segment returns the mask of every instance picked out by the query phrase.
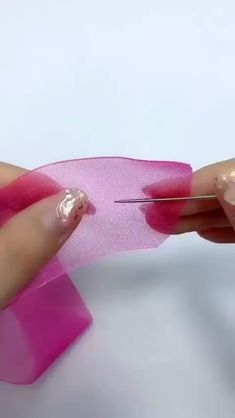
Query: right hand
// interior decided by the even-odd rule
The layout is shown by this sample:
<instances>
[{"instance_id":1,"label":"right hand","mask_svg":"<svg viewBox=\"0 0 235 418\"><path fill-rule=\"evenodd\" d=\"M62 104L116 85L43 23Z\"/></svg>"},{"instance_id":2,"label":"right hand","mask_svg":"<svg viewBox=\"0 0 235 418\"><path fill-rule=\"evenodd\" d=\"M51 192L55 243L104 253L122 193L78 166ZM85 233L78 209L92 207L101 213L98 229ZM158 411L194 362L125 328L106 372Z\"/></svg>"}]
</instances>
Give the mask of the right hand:
<instances>
[{"instance_id":1,"label":"right hand","mask_svg":"<svg viewBox=\"0 0 235 418\"><path fill-rule=\"evenodd\" d=\"M198 195L217 194L217 201L195 201L188 203L185 207L179 222L174 233L179 234L196 231L202 237L210 241L217 243L235 243L235 159L221 162L205 167L194 173L192 187L192 195Z\"/></svg>"}]
</instances>

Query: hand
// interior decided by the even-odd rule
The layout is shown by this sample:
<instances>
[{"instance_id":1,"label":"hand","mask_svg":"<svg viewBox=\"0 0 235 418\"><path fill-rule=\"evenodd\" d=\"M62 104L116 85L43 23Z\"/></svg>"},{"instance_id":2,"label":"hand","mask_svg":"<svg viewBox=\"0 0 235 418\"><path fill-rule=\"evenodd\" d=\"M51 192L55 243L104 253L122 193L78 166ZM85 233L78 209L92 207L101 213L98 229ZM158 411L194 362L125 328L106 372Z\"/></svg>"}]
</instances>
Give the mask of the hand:
<instances>
[{"instance_id":1,"label":"hand","mask_svg":"<svg viewBox=\"0 0 235 418\"><path fill-rule=\"evenodd\" d=\"M202 237L210 241L217 243L235 243L235 159L227 161L220 162L201 169L194 174L192 186L192 195L198 195L217 194L218 201L197 201L191 202L186 205L179 223L174 233L179 234L195 231Z\"/></svg>"},{"instance_id":2,"label":"hand","mask_svg":"<svg viewBox=\"0 0 235 418\"><path fill-rule=\"evenodd\" d=\"M79 190L72 189L61 192L49 198L44 199L21 212L4 225L0 230L0 309L4 307L10 299L16 295L20 290L26 286L28 282L36 276L45 264L56 254L73 232L81 220L87 206L87 199L85 193ZM0 187L3 187L21 175L25 173L23 169L5 164L0 162Z\"/></svg>"}]
</instances>

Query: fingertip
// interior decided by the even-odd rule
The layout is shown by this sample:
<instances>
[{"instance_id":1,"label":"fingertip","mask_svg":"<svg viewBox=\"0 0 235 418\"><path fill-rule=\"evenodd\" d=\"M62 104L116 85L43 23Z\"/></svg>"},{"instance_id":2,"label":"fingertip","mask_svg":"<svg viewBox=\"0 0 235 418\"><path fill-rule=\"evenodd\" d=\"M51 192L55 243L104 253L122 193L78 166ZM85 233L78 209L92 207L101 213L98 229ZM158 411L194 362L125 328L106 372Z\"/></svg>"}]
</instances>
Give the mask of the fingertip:
<instances>
[{"instance_id":1,"label":"fingertip","mask_svg":"<svg viewBox=\"0 0 235 418\"><path fill-rule=\"evenodd\" d=\"M3 306L9 299L13 297L28 284L57 253L71 235L81 221L84 214L87 208L87 196L83 191L75 189L67 189L67 190L38 202L24 210L20 212L2 227L0 231L0 252L2 255L0 262L1 266L0 289L0 306Z\"/></svg>"},{"instance_id":2,"label":"fingertip","mask_svg":"<svg viewBox=\"0 0 235 418\"><path fill-rule=\"evenodd\" d=\"M217 196L224 211L232 226L234 230L235 228L235 170L232 170L232 171L222 174L216 178L215 183L215 187Z\"/></svg>"},{"instance_id":3,"label":"fingertip","mask_svg":"<svg viewBox=\"0 0 235 418\"><path fill-rule=\"evenodd\" d=\"M204 239L213 243L220 244L230 244L235 243L235 234L234 230L230 227L226 227L228 228L221 228L223 229L217 228L213 228L202 231L197 232L200 237Z\"/></svg>"}]
</instances>

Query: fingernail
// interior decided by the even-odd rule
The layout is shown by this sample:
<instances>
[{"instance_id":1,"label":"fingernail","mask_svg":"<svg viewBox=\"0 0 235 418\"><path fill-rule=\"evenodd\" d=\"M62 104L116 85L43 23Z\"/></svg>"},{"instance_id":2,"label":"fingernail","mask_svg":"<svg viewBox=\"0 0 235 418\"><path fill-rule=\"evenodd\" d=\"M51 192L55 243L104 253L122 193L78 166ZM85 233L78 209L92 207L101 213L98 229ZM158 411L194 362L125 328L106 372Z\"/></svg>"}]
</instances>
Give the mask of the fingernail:
<instances>
[{"instance_id":1,"label":"fingernail","mask_svg":"<svg viewBox=\"0 0 235 418\"><path fill-rule=\"evenodd\" d=\"M217 194L218 194L220 198L223 198L223 200L231 205L235 206L235 171L231 171L231 172L223 174L222 174L215 179L215 185L217 190Z\"/></svg>"},{"instance_id":2,"label":"fingernail","mask_svg":"<svg viewBox=\"0 0 235 418\"><path fill-rule=\"evenodd\" d=\"M76 189L68 189L65 191L65 195L64 197L59 203L57 207L57 213L59 220L63 223L69 223L74 221L78 221L81 216L82 218L83 212L84 214L84 209L87 203L87 198L86 194L82 190Z\"/></svg>"},{"instance_id":3,"label":"fingernail","mask_svg":"<svg viewBox=\"0 0 235 418\"><path fill-rule=\"evenodd\" d=\"M227 184L228 186L228 183L235 183L235 170L231 170L231 171L219 174L215 179L215 185L218 190L220 190L226 187Z\"/></svg>"},{"instance_id":4,"label":"fingernail","mask_svg":"<svg viewBox=\"0 0 235 418\"><path fill-rule=\"evenodd\" d=\"M235 183L233 182L229 182L226 186L226 188L224 192L224 198L225 202L226 202L234 206L235 206Z\"/></svg>"},{"instance_id":5,"label":"fingernail","mask_svg":"<svg viewBox=\"0 0 235 418\"><path fill-rule=\"evenodd\" d=\"M74 230L81 220L86 211L88 203L87 197L85 192L79 189L71 188L73 189L67 189L56 197L54 202L49 205L43 215L43 220L44 226L50 229L60 237L63 237Z\"/></svg>"},{"instance_id":6,"label":"fingernail","mask_svg":"<svg viewBox=\"0 0 235 418\"><path fill-rule=\"evenodd\" d=\"M233 170L228 173L222 174L215 179L216 193L222 207L233 229L235 229L235 170Z\"/></svg>"}]
</instances>

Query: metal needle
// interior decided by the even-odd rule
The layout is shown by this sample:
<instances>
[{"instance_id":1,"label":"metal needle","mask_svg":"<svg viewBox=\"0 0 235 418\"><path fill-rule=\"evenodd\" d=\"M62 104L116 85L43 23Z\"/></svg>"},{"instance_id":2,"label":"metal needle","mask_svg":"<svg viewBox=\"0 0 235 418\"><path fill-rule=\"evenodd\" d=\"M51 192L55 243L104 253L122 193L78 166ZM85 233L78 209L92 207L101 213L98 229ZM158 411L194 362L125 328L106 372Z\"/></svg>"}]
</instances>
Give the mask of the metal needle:
<instances>
[{"instance_id":1,"label":"metal needle","mask_svg":"<svg viewBox=\"0 0 235 418\"><path fill-rule=\"evenodd\" d=\"M200 195L198 196L176 197L156 198L143 198L129 199L125 199L117 200L113 203L153 203L170 202L185 201L204 200L215 200L217 199L216 195Z\"/></svg>"}]
</instances>

